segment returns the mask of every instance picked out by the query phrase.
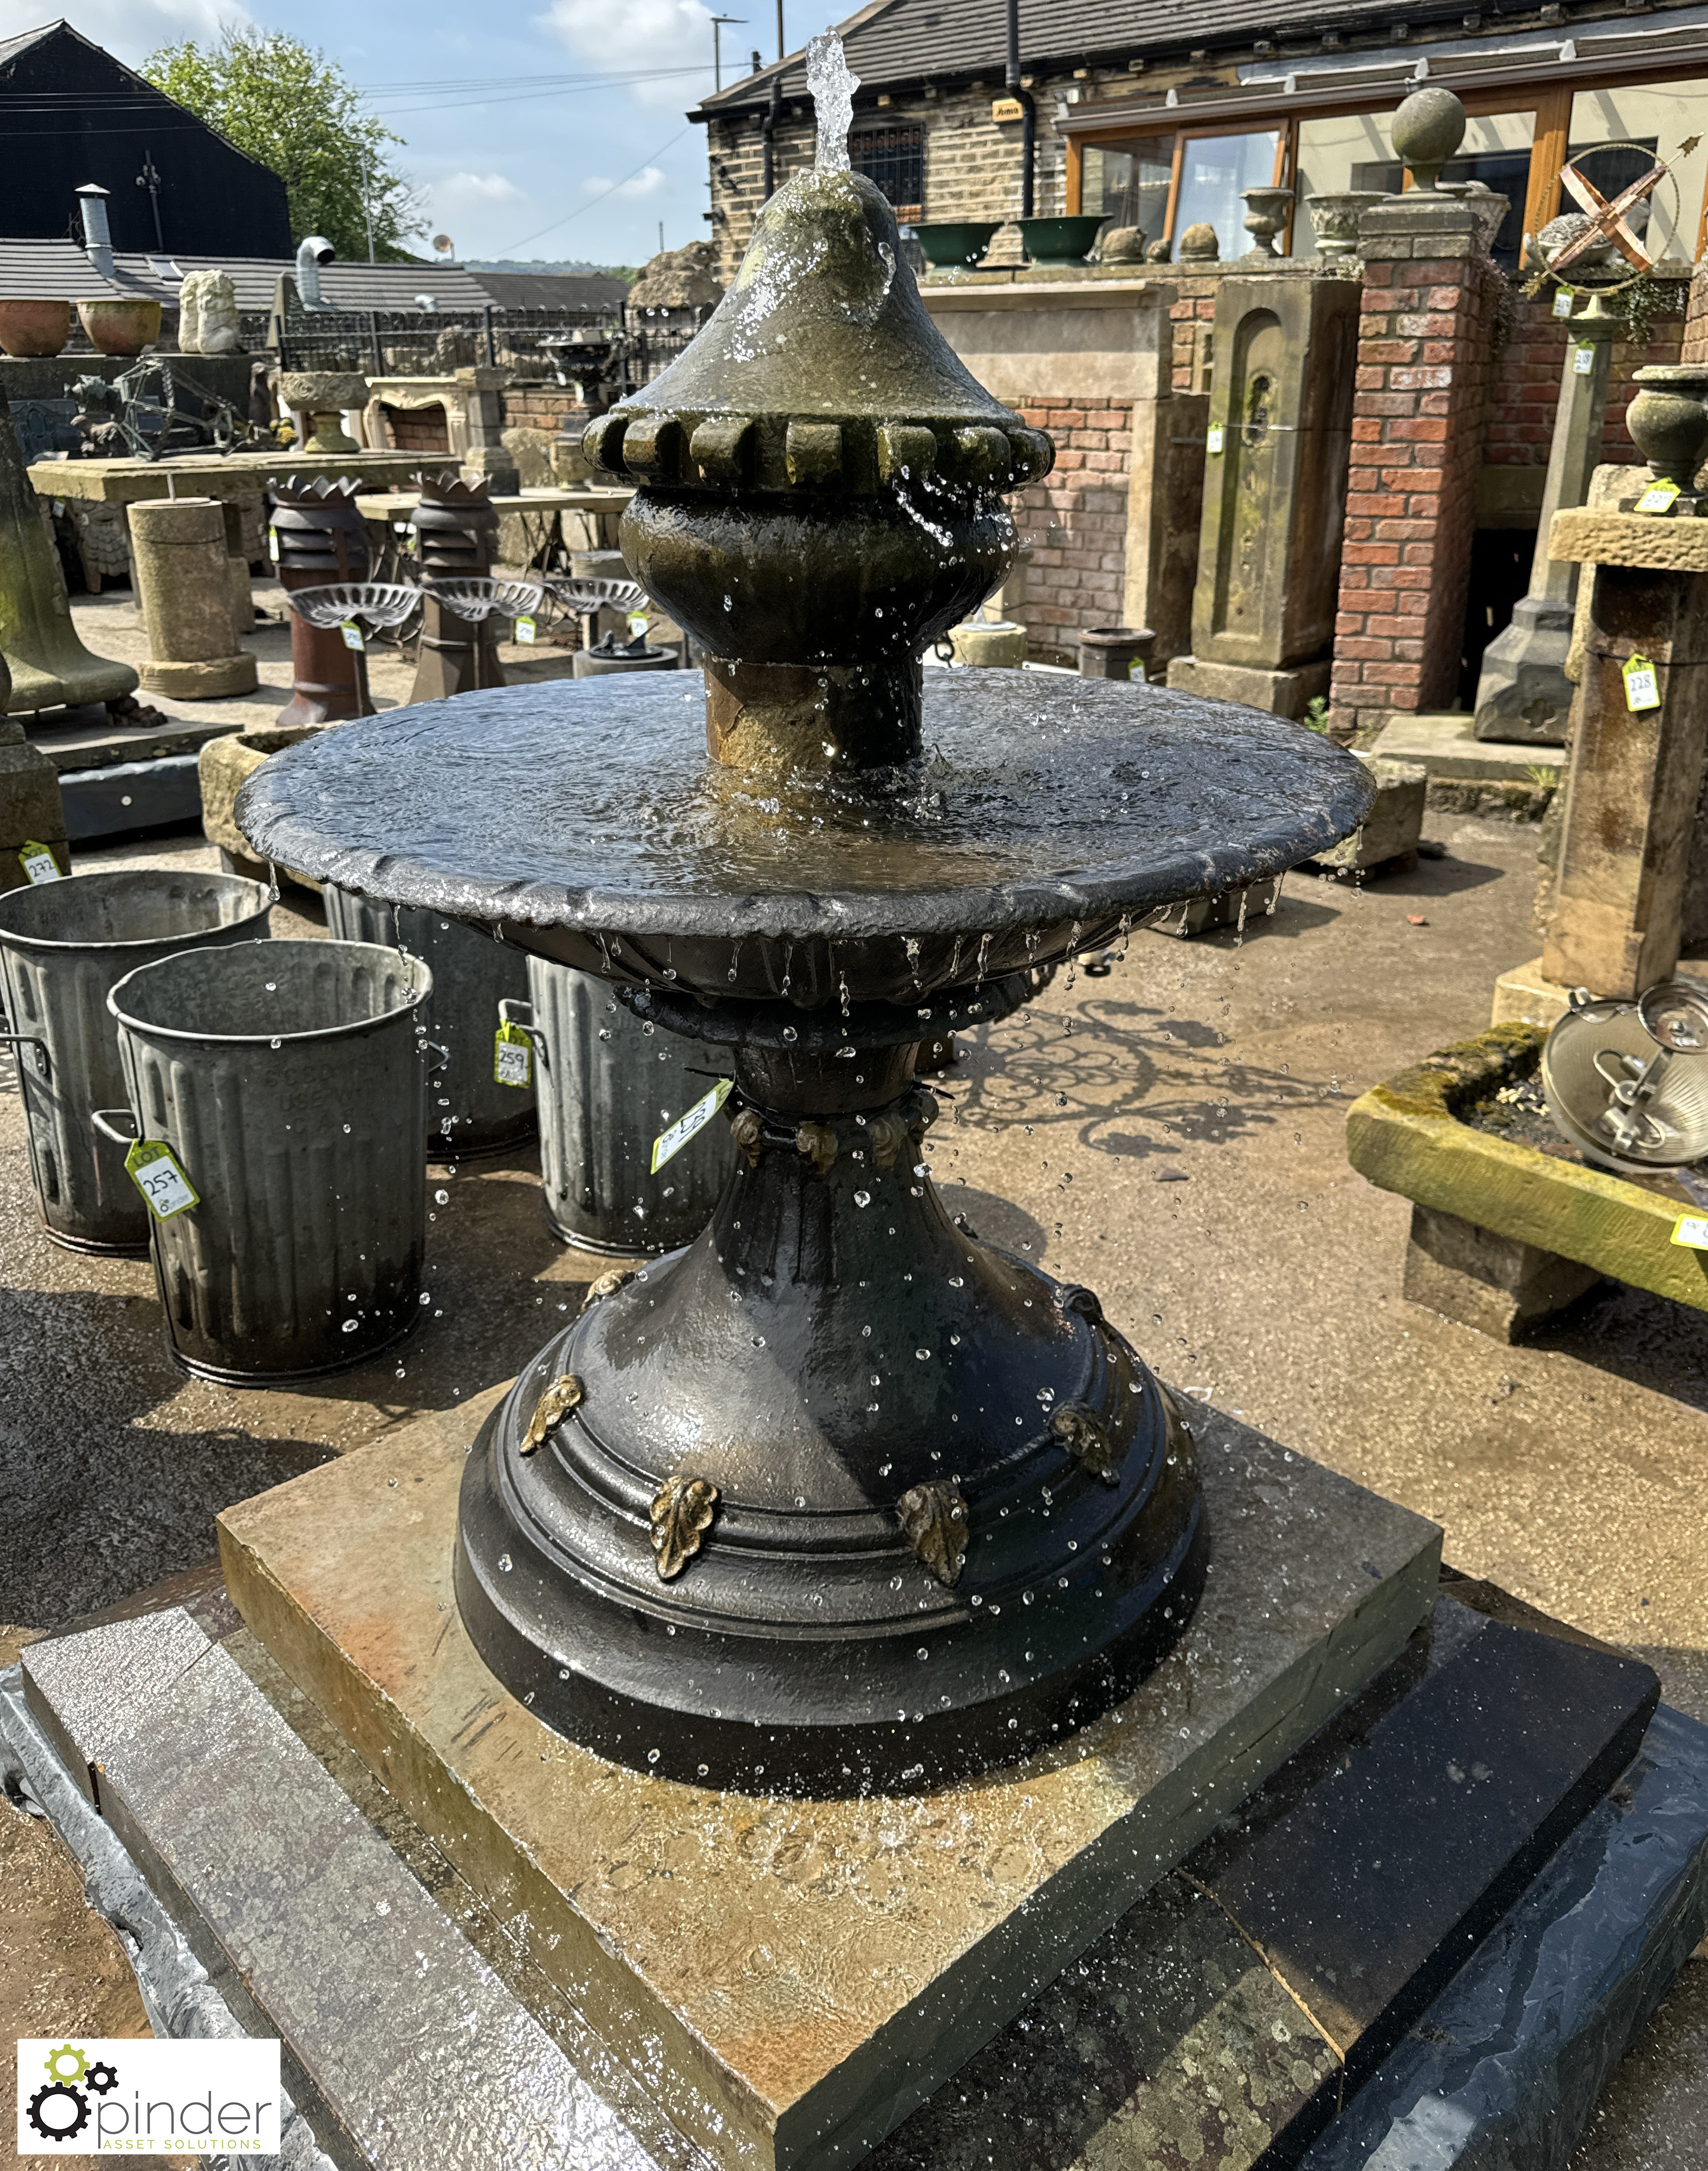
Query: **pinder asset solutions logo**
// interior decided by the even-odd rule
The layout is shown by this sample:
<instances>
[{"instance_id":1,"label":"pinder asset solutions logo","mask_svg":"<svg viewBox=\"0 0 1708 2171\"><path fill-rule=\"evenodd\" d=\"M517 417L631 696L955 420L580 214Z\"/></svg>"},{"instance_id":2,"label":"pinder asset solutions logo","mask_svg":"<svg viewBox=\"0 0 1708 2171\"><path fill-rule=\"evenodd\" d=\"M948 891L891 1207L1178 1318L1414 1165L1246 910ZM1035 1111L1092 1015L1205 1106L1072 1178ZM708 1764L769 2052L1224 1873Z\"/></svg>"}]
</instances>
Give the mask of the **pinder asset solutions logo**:
<instances>
[{"instance_id":1,"label":"pinder asset solutions logo","mask_svg":"<svg viewBox=\"0 0 1708 2171\"><path fill-rule=\"evenodd\" d=\"M63 2040L21 2038L18 2044L18 2152L22 2156L65 2156L97 2153L277 2154L280 2131L280 2046L277 2040L173 2040L123 2039Z\"/></svg>"}]
</instances>

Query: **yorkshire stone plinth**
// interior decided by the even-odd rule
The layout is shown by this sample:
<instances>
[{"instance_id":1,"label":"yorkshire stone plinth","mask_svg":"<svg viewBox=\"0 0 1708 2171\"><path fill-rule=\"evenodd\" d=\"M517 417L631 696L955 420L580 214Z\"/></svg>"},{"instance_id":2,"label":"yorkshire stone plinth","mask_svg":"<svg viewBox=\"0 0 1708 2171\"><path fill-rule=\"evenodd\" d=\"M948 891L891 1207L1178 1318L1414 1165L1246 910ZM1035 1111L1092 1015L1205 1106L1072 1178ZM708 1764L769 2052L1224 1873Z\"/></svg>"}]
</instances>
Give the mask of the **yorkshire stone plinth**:
<instances>
[{"instance_id":1,"label":"yorkshire stone plinth","mask_svg":"<svg viewBox=\"0 0 1708 2171\"><path fill-rule=\"evenodd\" d=\"M1431 1608L1440 1538L1433 1526L1235 1424L1195 1412L1212 1559L1205 1594L1184 1637L1131 1698L1055 1749L984 1778L932 1793L811 1801L720 1794L605 1762L535 1719L485 1668L459 1617L450 1580L461 1440L400 1452L381 1442L228 1513L221 1525L228 1588L255 1632L527 1948L534 1965L654 2095L669 2121L725 2167L778 2168L855 2158L900 2122L1397 1653Z\"/></svg>"}]
</instances>

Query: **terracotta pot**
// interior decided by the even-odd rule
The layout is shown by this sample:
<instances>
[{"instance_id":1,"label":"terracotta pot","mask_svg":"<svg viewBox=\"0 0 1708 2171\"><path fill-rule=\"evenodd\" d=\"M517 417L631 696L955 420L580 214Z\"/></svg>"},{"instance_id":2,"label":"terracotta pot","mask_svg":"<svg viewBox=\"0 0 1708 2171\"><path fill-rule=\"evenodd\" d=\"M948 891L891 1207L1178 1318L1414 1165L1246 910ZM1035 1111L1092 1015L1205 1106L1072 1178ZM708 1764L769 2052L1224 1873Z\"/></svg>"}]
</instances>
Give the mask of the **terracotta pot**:
<instances>
[{"instance_id":1,"label":"terracotta pot","mask_svg":"<svg viewBox=\"0 0 1708 2171\"><path fill-rule=\"evenodd\" d=\"M60 354L69 337L71 324L71 303L67 300L35 299L0 299L0 349L13 357L46 357Z\"/></svg>"},{"instance_id":2,"label":"terracotta pot","mask_svg":"<svg viewBox=\"0 0 1708 2171\"><path fill-rule=\"evenodd\" d=\"M158 301L138 298L102 298L77 302L76 307L84 331L98 351L106 356L132 356L158 338L163 306Z\"/></svg>"}]
</instances>

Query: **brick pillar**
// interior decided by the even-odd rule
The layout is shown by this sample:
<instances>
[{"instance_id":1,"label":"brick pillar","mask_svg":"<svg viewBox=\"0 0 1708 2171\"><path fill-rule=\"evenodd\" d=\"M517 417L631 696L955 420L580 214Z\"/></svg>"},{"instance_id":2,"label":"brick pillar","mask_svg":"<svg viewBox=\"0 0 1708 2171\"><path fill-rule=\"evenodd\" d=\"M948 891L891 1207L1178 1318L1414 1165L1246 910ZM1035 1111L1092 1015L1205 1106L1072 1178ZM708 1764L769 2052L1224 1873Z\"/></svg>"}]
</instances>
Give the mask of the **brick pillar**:
<instances>
[{"instance_id":1,"label":"brick pillar","mask_svg":"<svg viewBox=\"0 0 1708 2171\"><path fill-rule=\"evenodd\" d=\"M1478 219L1459 201L1418 189L1367 210L1359 229L1364 279L1330 707L1336 737L1383 721L1389 712L1448 708L1457 697L1470 549L1501 281L1478 238Z\"/></svg>"}]
</instances>

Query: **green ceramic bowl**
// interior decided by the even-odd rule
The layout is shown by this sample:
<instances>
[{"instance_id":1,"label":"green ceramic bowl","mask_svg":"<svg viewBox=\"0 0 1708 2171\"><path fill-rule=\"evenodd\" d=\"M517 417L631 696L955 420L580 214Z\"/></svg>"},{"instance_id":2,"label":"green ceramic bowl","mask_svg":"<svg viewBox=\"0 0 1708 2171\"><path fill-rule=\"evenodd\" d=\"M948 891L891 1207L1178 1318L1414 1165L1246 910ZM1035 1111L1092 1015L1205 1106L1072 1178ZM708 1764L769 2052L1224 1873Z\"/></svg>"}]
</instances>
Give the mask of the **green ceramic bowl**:
<instances>
[{"instance_id":1,"label":"green ceramic bowl","mask_svg":"<svg viewBox=\"0 0 1708 2171\"><path fill-rule=\"evenodd\" d=\"M915 233L929 265L934 270L970 266L980 261L1002 223L999 220L929 223L916 227Z\"/></svg>"},{"instance_id":2,"label":"green ceramic bowl","mask_svg":"<svg viewBox=\"0 0 1708 2171\"><path fill-rule=\"evenodd\" d=\"M1079 265L1086 260L1105 220L1098 214L1030 218L1018 222L1027 255L1031 263L1044 268L1062 268Z\"/></svg>"}]
</instances>

